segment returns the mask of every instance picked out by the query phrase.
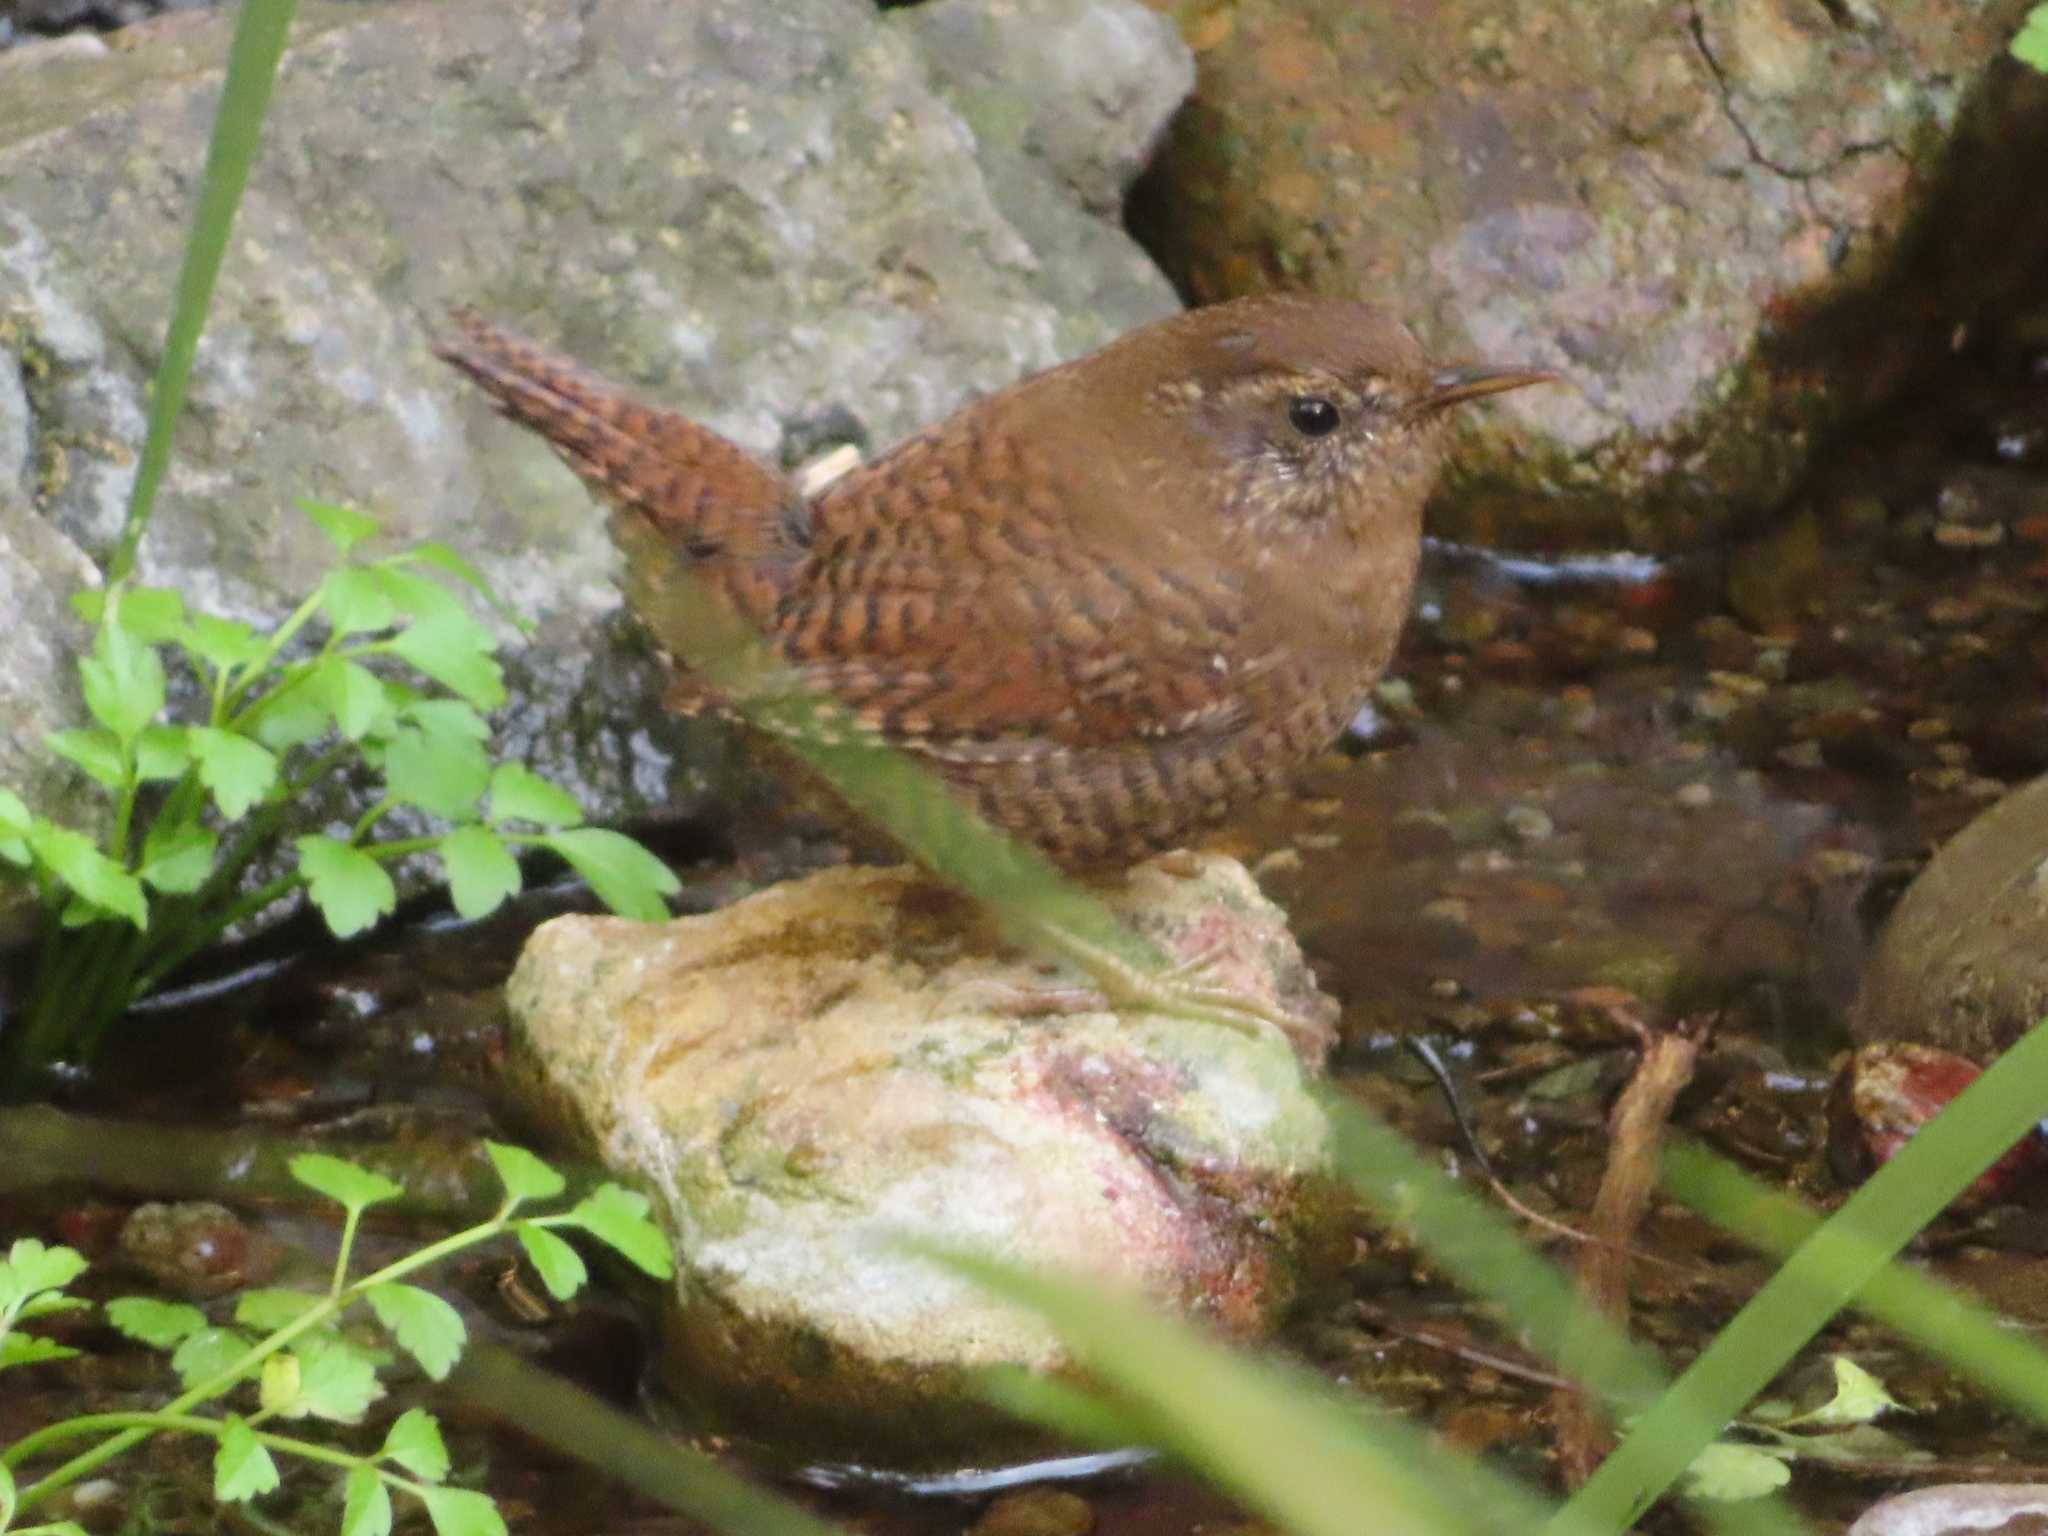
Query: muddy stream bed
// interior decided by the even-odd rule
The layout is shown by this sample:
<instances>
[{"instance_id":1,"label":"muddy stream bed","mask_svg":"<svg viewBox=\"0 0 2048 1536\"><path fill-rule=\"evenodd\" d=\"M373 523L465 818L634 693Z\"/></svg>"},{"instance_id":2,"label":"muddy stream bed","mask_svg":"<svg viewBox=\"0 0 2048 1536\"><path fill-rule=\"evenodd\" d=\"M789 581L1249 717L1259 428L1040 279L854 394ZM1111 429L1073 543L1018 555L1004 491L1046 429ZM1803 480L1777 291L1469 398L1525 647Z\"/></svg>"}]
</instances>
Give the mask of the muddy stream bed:
<instances>
[{"instance_id":1,"label":"muddy stream bed","mask_svg":"<svg viewBox=\"0 0 2048 1536\"><path fill-rule=\"evenodd\" d=\"M1712 1022L1712 1041L1676 1116L1682 1127L1760 1176L1824 1205L1842 1196L1825 1158L1825 1097L1868 946L1885 913L1928 852L2011 785L2048 770L2048 357L1962 366L1936 402L1902 411L1831 454L1807 499L1748 543L1692 559L1518 559L1435 547L1401 659L1368 720L1292 799L1223 838L1283 904L1345 1016L1338 1080L1458 1171L1475 1161L1449 1094L1407 1042L1432 1045L1485 1157L1524 1203L1571 1223L1583 1218L1607 1153L1605 1110L1634 1061L1624 1026ZM119 1295L176 1272L188 1294L237 1283L289 1283L317 1273L334 1235L312 1207L277 1199L265 1142L349 1151L366 1142L442 1217L484 1191L473 1138L518 1131L494 1120L489 1083L501 1036L499 985L532 924L582 899L556 887L475 928L427 915L369 946L270 956L240 979L138 1020L118 1064L59 1108L5 1113L0 1228L70 1241L96 1260L92 1284ZM1362 1241L1343 1296L1298 1323L1292 1346L1391 1407L1540 1481L1549 1474L1548 1378L1398 1242ZM1223 1500L1161 1472L1140 1470L1068 1485L942 1498L785 1484L797 1499L856 1530L1180 1533L1254 1528ZM602 1287L562 1309L500 1252L459 1262L442 1278L473 1329L627 1407L640 1403L643 1328L627 1297ZM1781 1386L1817 1379L1827 1349L1848 1349L1917 1413L1889 1423L1902 1443L1965 1475L2009 1458L2005 1482L2048 1477L2048 1441L1863 1323L1839 1322ZM647 1532L696 1528L416 1383L410 1387L445 1416L458 1469L478 1469L518 1531ZM1734 1312L1768 1267L1679 1208L1659 1205L1641 1240L1669 1263L1636 1266L1636 1331L1679 1366ZM2020 1204L1950 1219L1925 1239L1939 1269L2031 1326L2048 1320L2040 1253L2048 1226ZM96 1333L88 1358L13 1376L0 1400L0 1443L52 1419L161 1389L158 1361ZM205 1449L165 1442L115 1470L159 1530L215 1529ZM147 1198L227 1200L237 1215L166 1232L153 1252L116 1238L132 1206ZM1793 1492L1825 1525L1837 1526L1900 1479L1802 1470ZM710 837L670 841L698 910L747 890ZM370 1258L434 1231L433 1210L370 1234ZM288 1496L265 1507L289 1529L331 1528L331 1506L293 1511ZM307 1501L329 1498L328 1479L306 1476Z\"/></svg>"}]
</instances>

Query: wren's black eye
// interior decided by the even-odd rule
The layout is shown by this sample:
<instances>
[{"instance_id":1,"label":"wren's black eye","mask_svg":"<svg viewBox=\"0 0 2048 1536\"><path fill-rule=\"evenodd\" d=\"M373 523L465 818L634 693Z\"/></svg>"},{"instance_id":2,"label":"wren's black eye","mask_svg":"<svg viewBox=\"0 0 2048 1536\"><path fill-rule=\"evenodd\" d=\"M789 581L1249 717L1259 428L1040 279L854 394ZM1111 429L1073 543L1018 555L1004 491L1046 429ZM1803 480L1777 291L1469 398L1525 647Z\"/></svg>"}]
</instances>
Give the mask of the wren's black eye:
<instances>
[{"instance_id":1,"label":"wren's black eye","mask_svg":"<svg viewBox=\"0 0 2048 1536\"><path fill-rule=\"evenodd\" d=\"M1336 430L1340 423L1340 414L1336 406L1328 399L1316 396L1295 396L1288 405L1288 418L1291 425L1305 437L1320 438Z\"/></svg>"}]
</instances>

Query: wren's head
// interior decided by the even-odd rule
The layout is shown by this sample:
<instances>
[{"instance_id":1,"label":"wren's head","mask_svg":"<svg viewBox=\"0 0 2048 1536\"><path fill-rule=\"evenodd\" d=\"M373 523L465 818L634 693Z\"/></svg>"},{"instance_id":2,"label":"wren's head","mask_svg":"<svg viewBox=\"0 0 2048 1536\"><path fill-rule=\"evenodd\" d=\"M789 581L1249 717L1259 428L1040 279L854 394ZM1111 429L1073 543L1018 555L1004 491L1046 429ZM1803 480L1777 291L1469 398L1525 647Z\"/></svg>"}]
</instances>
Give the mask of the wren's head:
<instances>
[{"instance_id":1,"label":"wren's head","mask_svg":"<svg viewBox=\"0 0 2048 1536\"><path fill-rule=\"evenodd\" d=\"M1254 533L1284 539L1290 530L1327 532L1333 519L1359 532L1378 523L1413 525L1439 466L1444 415L1455 404L1553 377L1529 368L1441 368L1431 362L1405 327L1385 310L1368 304L1268 295L1198 309L1143 334L1165 345L1155 357L1160 376L1150 404L1198 454L1226 474L1235 512Z\"/></svg>"}]
</instances>

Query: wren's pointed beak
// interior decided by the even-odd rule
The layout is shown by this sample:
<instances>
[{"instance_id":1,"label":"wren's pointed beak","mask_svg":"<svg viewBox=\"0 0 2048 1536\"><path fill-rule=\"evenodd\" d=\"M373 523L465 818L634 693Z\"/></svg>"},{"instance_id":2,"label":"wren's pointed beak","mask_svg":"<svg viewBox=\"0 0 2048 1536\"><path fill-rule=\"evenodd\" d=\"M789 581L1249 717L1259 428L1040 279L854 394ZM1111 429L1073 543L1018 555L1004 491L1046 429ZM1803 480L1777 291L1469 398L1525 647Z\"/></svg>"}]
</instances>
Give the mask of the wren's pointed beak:
<instances>
[{"instance_id":1,"label":"wren's pointed beak","mask_svg":"<svg viewBox=\"0 0 2048 1536\"><path fill-rule=\"evenodd\" d=\"M1441 370L1432 377L1428 391L1411 405L1412 414L1432 417L1453 406L1484 397L1537 384L1558 382L1558 375L1548 370L1525 367L1466 366Z\"/></svg>"}]
</instances>

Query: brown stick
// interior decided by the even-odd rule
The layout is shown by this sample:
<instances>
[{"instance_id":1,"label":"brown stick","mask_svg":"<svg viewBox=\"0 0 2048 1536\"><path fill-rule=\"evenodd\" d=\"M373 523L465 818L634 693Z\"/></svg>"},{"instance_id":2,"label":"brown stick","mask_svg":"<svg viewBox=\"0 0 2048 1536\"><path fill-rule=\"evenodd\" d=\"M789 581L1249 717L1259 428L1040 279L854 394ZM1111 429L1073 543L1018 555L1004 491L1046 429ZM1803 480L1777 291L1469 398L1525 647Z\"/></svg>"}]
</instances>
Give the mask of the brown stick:
<instances>
[{"instance_id":1,"label":"brown stick","mask_svg":"<svg viewBox=\"0 0 2048 1536\"><path fill-rule=\"evenodd\" d=\"M1630 1307L1628 1250L1647 1211L1656 1180L1662 1135L1677 1095L1691 1079L1700 1043L1694 1034L1643 1031L1643 1057L1611 1114L1612 1148L1589 1224L1596 1240L1581 1249L1576 1269L1582 1295L1620 1327L1627 1328ZM1575 1489L1585 1482L1610 1448L1610 1430L1583 1390L1573 1386L1554 1396L1560 1469L1567 1488Z\"/></svg>"}]
</instances>

